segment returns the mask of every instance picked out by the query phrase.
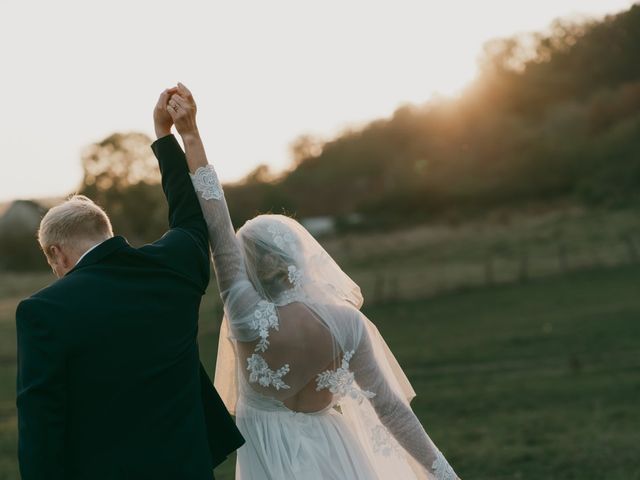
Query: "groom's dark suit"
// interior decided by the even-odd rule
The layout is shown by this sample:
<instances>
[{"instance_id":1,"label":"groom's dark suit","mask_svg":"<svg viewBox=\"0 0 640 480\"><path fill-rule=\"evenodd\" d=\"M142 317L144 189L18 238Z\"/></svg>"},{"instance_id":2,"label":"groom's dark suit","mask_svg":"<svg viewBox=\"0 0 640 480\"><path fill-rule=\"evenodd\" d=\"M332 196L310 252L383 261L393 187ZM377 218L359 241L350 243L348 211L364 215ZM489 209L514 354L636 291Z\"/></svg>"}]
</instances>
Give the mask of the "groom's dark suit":
<instances>
[{"instance_id":1,"label":"groom's dark suit","mask_svg":"<svg viewBox=\"0 0 640 480\"><path fill-rule=\"evenodd\" d=\"M242 444L243 440L200 364L197 345L198 313L201 298L209 281L209 252L206 226L189 177L183 152L173 136L166 136L151 146L159 160L163 187L169 203L170 230L155 243L134 250L122 237L111 238L92 250L65 277L20 303L17 311L19 447L22 480L139 480L150 479L211 480L213 467Z\"/></svg>"}]
</instances>

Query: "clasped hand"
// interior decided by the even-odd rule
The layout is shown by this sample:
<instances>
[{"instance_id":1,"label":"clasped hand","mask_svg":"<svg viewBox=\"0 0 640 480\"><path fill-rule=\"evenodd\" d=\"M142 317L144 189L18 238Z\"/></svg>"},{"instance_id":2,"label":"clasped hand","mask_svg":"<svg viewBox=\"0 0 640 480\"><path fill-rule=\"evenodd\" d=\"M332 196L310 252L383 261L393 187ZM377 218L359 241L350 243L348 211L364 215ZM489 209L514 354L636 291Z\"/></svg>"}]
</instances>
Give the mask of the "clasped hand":
<instances>
[{"instance_id":1,"label":"clasped hand","mask_svg":"<svg viewBox=\"0 0 640 480\"><path fill-rule=\"evenodd\" d=\"M197 106L193 97L189 89L180 82L176 87L168 88L162 92L154 109L154 122L156 134L158 139L171 133L171 127L175 125L177 132L184 138L190 135L195 135L198 131L196 121Z\"/></svg>"}]
</instances>

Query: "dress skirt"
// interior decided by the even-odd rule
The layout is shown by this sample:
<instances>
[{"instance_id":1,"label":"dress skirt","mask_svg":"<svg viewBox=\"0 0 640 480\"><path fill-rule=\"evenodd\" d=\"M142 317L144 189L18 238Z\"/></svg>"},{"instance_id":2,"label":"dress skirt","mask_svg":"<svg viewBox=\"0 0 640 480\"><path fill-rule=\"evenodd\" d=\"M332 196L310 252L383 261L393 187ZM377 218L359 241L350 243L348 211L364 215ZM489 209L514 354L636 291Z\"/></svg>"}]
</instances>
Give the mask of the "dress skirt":
<instances>
[{"instance_id":1,"label":"dress skirt","mask_svg":"<svg viewBox=\"0 0 640 480\"><path fill-rule=\"evenodd\" d=\"M378 478L358 441L353 437L341 413L330 407L316 413L299 413L284 409L259 409L240 400L237 406L236 415L237 426L247 441L238 451L236 473L236 480L370 480Z\"/></svg>"}]
</instances>

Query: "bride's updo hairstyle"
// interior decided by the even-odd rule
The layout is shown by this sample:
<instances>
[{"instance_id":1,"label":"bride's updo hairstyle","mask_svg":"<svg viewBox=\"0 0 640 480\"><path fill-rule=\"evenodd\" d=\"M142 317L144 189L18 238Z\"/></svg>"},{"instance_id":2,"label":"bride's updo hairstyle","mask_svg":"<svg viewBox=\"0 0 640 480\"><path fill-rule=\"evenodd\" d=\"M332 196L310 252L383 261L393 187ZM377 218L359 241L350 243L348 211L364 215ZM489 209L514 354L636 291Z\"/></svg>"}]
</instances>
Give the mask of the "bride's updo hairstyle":
<instances>
[{"instance_id":1,"label":"bride's updo hairstyle","mask_svg":"<svg viewBox=\"0 0 640 480\"><path fill-rule=\"evenodd\" d=\"M302 248L295 233L290 228L286 220L293 221L287 217L280 215L259 215L245 223L237 232L237 236L244 250L245 264L249 279L253 285L264 297L272 300L276 298L283 292L294 286L291 275L291 266L300 268Z\"/></svg>"},{"instance_id":2,"label":"bride's updo hairstyle","mask_svg":"<svg viewBox=\"0 0 640 480\"><path fill-rule=\"evenodd\" d=\"M246 222L237 232L237 238L244 251L244 259L248 279L260 296L276 304L282 294L289 297L293 294L315 299L316 303L331 304L342 304L346 302L358 308L362 305L363 300L360 288L341 269L324 249L302 225L292 218L282 215L267 214L258 216Z\"/></svg>"}]
</instances>

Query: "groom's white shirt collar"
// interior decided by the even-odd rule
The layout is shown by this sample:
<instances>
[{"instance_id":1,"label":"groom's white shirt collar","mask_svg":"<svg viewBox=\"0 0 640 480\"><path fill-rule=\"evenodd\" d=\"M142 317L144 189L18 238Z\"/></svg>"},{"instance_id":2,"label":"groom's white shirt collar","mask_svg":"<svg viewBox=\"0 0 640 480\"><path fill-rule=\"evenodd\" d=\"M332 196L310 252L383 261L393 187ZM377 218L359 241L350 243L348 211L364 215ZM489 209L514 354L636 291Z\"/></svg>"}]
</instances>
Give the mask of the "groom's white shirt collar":
<instances>
[{"instance_id":1,"label":"groom's white shirt collar","mask_svg":"<svg viewBox=\"0 0 640 480\"><path fill-rule=\"evenodd\" d=\"M94 245L85 252L78 260L75 265L76 267L84 257L93 250L106 241L107 240L104 240Z\"/></svg>"}]
</instances>

